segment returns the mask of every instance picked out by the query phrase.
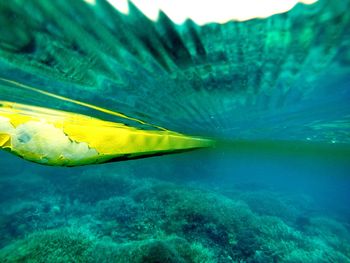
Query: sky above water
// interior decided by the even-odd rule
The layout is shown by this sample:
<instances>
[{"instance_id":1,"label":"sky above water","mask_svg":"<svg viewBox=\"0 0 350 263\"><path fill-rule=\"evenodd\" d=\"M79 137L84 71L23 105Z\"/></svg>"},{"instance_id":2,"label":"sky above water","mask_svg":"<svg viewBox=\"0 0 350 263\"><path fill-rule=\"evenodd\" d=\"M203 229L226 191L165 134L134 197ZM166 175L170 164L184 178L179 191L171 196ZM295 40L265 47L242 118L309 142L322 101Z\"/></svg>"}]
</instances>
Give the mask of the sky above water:
<instances>
[{"instance_id":1,"label":"sky above water","mask_svg":"<svg viewBox=\"0 0 350 263\"><path fill-rule=\"evenodd\" d=\"M275 14L283 13L290 10L299 3L312 4L318 0L244 0L207 0L205 1L197 0L130 0L135 5L148 17L153 20L157 20L160 10L167 14L175 23L179 24L183 23L186 19L191 19L198 24L201 25L213 22L224 23L232 20L239 21L244 21L256 18L265 18ZM107 0L120 11L124 13L128 13L128 0ZM95 0L84 0L94 5Z\"/></svg>"}]
</instances>

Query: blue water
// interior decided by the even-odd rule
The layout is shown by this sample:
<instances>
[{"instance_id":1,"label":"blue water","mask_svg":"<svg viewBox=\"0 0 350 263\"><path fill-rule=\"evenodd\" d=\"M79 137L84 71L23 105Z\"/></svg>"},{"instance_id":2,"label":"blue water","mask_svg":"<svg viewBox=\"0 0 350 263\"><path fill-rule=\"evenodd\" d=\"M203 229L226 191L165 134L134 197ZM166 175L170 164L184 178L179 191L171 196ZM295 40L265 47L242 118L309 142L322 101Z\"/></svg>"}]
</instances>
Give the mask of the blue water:
<instances>
[{"instance_id":1,"label":"blue water","mask_svg":"<svg viewBox=\"0 0 350 263\"><path fill-rule=\"evenodd\" d=\"M350 28L349 1L320 0L314 6L299 5L289 12L264 19L199 26L190 21L176 26L162 13L158 22L149 21L132 5L130 15L119 14L103 1L93 7L79 1L29 1L25 6L21 0L0 4L0 58L0 99L84 114L112 121L126 121L119 118L29 91L5 80L10 80L56 94L107 108L182 133L213 138L217 143L215 148L129 161L77 167L50 167L29 162L5 151L0 151L0 262L191 262L195 263L228 262L350 262Z\"/></svg>"},{"instance_id":2,"label":"blue water","mask_svg":"<svg viewBox=\"0 0 350 263\"><path fill-rule=\"evenodd\" d=\"M312 157L273 156L253 153L237 154L217 149L172 156L157 157L141 160L75 168L62 168L38 166L12 156L7 153L1 153L1 165L12 164L2 172L1 183L1 237L2 257L11 262L26 260L58 262L78 260L96 262L184 262L236 262L241 259L245 262L347 262L349 255L350 208L348 204L350 180L348 174L350 168L347 162L322 160ZM83 241L83 249L75 244Z\"/></svg>"}]
</instances>

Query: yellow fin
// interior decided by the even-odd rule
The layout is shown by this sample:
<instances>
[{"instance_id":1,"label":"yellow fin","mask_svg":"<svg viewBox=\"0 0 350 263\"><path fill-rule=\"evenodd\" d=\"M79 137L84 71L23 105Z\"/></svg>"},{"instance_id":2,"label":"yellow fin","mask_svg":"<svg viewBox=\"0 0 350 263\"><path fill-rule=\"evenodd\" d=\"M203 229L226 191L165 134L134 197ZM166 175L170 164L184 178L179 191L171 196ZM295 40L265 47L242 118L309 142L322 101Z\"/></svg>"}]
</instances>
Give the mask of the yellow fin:
<instances>
[{"instance_id":1,"label":"yellow fin","mask_svg":"<svg viewBox=\"0 0 350 263\"><path fill-rule=\"evenodd\" d=\"M0 133L0 147L2 148L6 148L10 146L10 138L11 138L9 134Z\"/></svg>"}]
</instances>

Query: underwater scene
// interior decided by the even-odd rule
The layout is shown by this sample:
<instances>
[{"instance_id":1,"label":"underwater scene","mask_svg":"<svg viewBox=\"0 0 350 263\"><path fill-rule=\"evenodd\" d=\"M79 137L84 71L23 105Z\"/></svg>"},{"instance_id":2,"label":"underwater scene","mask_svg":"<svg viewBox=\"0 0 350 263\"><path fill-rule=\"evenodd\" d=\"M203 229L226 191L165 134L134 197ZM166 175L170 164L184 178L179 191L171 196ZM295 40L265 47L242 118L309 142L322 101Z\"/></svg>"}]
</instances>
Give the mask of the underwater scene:
<instances>
[{"instance_id":1,"label":"underwater scene","mask_svg":"<svg viewBox=\"0 0 350 263\"><path fill-rule=\"evenodd\" d=\"M220 0L213 1L177 0L150 1L140 0L13 0L0 3L0 262L17 262L216 263L299 263L345 263L350 261L350 0Z\"/></svg>"}]
</instances>

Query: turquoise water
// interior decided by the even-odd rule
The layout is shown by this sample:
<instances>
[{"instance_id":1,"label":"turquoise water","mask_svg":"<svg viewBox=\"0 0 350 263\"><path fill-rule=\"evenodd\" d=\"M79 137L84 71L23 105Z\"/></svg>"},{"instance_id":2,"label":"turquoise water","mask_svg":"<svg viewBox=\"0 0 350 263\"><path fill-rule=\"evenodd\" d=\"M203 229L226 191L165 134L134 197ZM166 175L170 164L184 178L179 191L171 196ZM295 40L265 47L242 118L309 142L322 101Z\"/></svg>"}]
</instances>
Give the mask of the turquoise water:
<instances>
[{"instance_id":1,"label":"turquoise water","mask_svg":"<svg viewBox=\"0 0 350 263\"><path fill-rule=\"evenodd\" d=\"M216 148L137 160L79 167L50 167L31 163L4 151L0 152L0 262L271 262L350 262L350 85L350 2L321 0L312 6L298 5L289 12L264 19L199 26L189 20L181 25L175 25L162 13L158 22L152 22L130 4L130 15L120 14L102 0L93 6L80 1L24 1L0 2L0 99L80 113L113 121L121 121L116 117L29 91L5 80L10 80L57 94L103 107L182 133L210 137L217 141Z\"/></svg>"}]
</instances>

